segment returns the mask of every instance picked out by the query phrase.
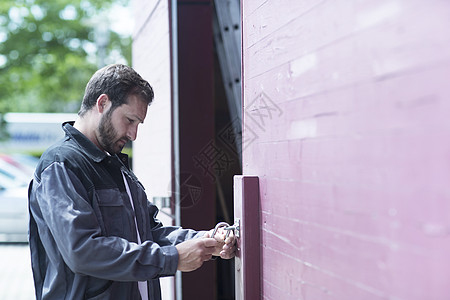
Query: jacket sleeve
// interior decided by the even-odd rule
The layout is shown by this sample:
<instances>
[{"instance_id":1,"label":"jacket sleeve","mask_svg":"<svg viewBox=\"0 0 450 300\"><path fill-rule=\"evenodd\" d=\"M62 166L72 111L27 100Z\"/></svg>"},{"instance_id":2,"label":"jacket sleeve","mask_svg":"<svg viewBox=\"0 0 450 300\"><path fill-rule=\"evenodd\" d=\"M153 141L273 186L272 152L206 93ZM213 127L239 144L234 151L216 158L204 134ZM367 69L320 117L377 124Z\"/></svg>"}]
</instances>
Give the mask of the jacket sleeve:
<instances>
[{"instance_id":1,"label":"jacket sleeve","mask_svg":"<svg viewBox=\"0 0 450 300\"><path fill-rule=\"evenodd\" d=\"M166 244L161 246L151 241L146 241L140 245L115 236L102 236L100 227L94 212L87 200L89 195L79 180L72 171L66 168L63 163L53 163L42 172L40 181L34 181L30 195L30 207L38 226L42 243L47 248L54 249L54 255L61 255L63 260L73 272L110 280L123 281L141 281L163 276L175 274L178 263L178 252L173 245ZM48 259L52 260L52 253Z\"/></svg>"},{"instance_id":2,"label":"jacket sleeve","mask_svg":"<svg viewBox=\"0 0 450 300\"><path fill-rule=\"evenodd\" d=\"M148 201L148 209L150 217L153 223L152 226L152 235L155 242L162 246L167 246L171 245L174 246L182 242L190 239L199 238L203 236L207 231L197 231L190 229L184 229L180 227L174 226L163 226L162 224L156 217L159 211L157 207Z\"/></svg>"}]
</instances>

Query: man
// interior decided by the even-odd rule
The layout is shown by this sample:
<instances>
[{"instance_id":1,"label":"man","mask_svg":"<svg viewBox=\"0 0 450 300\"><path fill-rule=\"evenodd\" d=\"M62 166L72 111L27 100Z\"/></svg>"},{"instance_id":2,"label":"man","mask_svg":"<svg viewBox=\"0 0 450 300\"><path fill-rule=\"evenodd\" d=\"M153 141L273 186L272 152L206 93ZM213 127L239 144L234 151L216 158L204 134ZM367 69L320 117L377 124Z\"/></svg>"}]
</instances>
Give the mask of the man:
<instances>
[{"instance_id":1,"label":"man","mask_svg":"<svg viewBox=\"0 0 450 300\"><path fill-rule=\"evenodd\" d=\"M97 71L87 85L84 98L76 121L63 124L65 138L51 147L42 155L29 189L30 229L30 243L33 273L37 299L161 299L158 277L174 275L175 271L193 271L214 255L227 259L234 257L234 237L228 238L225 243L218 238L209 238L212 232L201 232L175 227L165 227L155 218L159 210L148 201L142 185L128 167L128 157L120 152L127 142L136 138L138 125L144 122L148 106L153 99L152 87L131 68L124 65L111 65Z\"/></svg>"}]
</instances>

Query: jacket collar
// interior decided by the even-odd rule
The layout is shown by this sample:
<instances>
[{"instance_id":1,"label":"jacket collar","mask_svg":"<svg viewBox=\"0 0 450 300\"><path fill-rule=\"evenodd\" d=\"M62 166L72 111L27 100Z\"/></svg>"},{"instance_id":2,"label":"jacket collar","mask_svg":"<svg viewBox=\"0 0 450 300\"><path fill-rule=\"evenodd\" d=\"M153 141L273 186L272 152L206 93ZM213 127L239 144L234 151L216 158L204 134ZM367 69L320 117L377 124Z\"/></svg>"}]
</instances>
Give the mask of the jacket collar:
<instances>
[{"instance_id":1,"label":"jacket collar","mask_svg":"<svg viewBox=\"0 0 450 300\"><path fill-rule=\"evenodd\" d=\"M63 131L64 129L66 135L73 139L79 146L83 148L86 155L90 157L94 162L100 162L109 156L105 152L101 150L91 141L83 134L74 127L74 120L69 122L64 122L62 125ZM128 168L128 155L121 153L118 153L117 156Z\"/></svg>"}]
</instances>

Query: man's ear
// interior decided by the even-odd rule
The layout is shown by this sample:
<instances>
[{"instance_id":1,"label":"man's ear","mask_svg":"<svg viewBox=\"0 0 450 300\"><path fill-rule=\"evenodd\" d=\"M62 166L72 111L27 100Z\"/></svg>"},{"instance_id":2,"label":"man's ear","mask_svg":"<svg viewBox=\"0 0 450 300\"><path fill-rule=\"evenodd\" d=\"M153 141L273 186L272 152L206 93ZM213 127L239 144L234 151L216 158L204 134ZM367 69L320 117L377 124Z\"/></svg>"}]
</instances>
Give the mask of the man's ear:
<instances>
[{"instance_id":1,"label":"man's ear","mask_svg":"<svg viewBox=\"0 0 450 300\"><path fill-rule=\"evenodd\" d=\"M107 110L110 105L110 101L108 96L105 94L101 94L97 99L97 101L96 106L99 113L102 113Z\"/></svg>"}]
</instances>

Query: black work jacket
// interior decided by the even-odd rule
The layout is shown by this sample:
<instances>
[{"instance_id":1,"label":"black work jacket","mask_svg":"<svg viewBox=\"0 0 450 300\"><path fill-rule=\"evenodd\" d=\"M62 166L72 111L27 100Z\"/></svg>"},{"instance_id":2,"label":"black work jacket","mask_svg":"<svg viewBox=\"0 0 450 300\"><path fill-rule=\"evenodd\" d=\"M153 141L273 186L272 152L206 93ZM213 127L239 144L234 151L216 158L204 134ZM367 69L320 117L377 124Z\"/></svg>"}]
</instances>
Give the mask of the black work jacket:
<instances>
[{"instance_id":1,"label":"black work jacket","mask_svg":"<svg viewBox=\"0 0 450 300\"><path fill-rule=\"evenodd\" d=\"M197 232L176 227L164 227L156 218L159 209L148 201L142 185L128 168L128 157L124 154L109 156L99 149L70 123L64 123L65 139L49 148L42 156L29 187L30 233L30 243L33 273L37 299L141 299L136 281L148 281L149 299L161 299L159 277L172 275L176 273L178 262L178 253L174 245L188 239L203 235L203 232ZM126 179L130 189L134 206L133 210L124 184L122 172L126 174ZM138 244L135 222L135 216L142 244Z\"/></svg>"}]
</instances>

